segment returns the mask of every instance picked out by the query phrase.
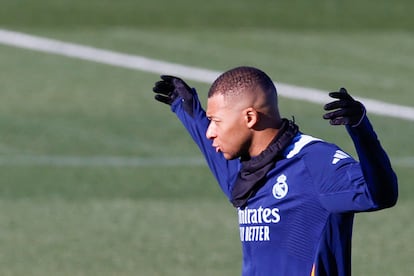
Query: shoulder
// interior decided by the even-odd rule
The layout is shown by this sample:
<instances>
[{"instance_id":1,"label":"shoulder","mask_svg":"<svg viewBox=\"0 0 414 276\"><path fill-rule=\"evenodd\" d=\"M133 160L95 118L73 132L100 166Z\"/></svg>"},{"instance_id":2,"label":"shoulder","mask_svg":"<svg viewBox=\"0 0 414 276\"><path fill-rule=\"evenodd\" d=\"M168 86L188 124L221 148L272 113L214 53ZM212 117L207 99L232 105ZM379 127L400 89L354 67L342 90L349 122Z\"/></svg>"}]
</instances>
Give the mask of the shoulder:
<instances>
[{"instance_id":1,"label":"shoulder","mask_svg":"<svg viewBox=\"0 0 414 276\"><path fill-rule=\"evenodd\" d=\"M360 171L359 166L354 166L359 163L349 154L345 152L336 145L312 136L301 134L297 137L296 137L289 148L288 148L285 156L286 160L290 160L295 163L301 163L309 174L313 180L313 182L319 185L324 185L324 183L337 183L339 178L348 179L345 175L349 174L351 167L355 175L359 175Z\"/></svg>"},{"instance_id":2,"label":"shoulder","mask_svg":"<svg viewBox=\"0 0 414 276\"><path fill-rule=\"evenodd\" d=\"M286 149L284 152L285 159L295 159L293 158L301 159L311 167L316 166L320 166L321 164L332 165L336 165L337 162L343 160L347 160L350 162L355 162L351 155L347 153L342 150L336 145L315 137L301 133L299 133L293 140L291 144Z\"/></svg>"},{"instance_id":3,"label":"shoulder","mask_svg":"<svg viewBox=\"0 0 414 276\"><path fill-rule=\"evenodd\" d=\"M284 152L284 156L288 159L295 157L299 157L298 156L303 154L311 149L322 148L329 148L335 145L330 144L319 138L318 138L308 135L301 133L299 133L293 140L291 144L286 148Z\"/></svg>"}]
</instances>

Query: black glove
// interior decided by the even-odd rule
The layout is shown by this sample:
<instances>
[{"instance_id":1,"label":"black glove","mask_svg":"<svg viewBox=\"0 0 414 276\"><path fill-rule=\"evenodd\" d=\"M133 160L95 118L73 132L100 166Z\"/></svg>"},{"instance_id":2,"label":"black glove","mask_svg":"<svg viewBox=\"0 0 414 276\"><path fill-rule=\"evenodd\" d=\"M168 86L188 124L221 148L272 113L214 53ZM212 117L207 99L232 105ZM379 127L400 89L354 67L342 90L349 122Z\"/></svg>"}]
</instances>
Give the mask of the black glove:
<instances>
[{"instance_id":1,"label":"black glove","mask_svg":"<svg viewBox=\"0 0 414 276\"><path fill-rule=\"evenodd\" d=\"M161 75L161 81L156 82L153 88L153 92L158 93L154 96L156 100L166 104L170 105L179 97L181 97L183 102L183 107L186 112L191 116L193 111L193 98L195 91L191 88L181 79L177 77L166 75Z\"/></svg>"},{"instance_id":2,"label":"black glove","mask_svg":"<svg viewBox=\"0 0 414 276\"><path fill-rule=\"evenodd\" d=\"M333 112L325 113L322 118L330 120L330 125L344 125L357 126L360 122L365 114L365 108L362 103L353 99L348 93L345 88L340 88L340 92L330 92L329 96L339 100L328 103L324 106L324 110Z\"/></svg>"}]
</instances>

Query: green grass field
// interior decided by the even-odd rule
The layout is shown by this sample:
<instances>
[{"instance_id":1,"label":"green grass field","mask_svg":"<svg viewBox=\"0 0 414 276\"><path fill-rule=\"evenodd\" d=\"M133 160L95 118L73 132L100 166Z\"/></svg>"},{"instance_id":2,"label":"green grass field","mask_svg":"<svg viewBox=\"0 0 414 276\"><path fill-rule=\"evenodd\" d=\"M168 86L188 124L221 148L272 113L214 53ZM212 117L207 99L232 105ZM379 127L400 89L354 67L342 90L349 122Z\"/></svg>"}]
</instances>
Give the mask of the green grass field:
<instances>
[{"instance_id":1,"label":"green grass field","mask_svg":"<svg viewBox=\"0 0 414 276\"><path fill-rule=\"evenodd\" d=\"M241 260L236 213L219 189L195 146L168 108L154 101L151 89L158 75L0 45L0 275L207 275L239 275ZM231 4L220 1L122 1L22 1L0 0L0 27L101 48L220 71L242 64L258 66L268 72L275 81L331 91L343 86L355 95L413 107L412 76L414 70L414 20L411 15L413 1L311 1L243 1ZM414 122L369 114L383 145L392 159L400 184L400 197L396 208L356 216L353 245L353 275L414 275L414 269L414 224L412 219L414 188L411 180L414 163ZM354 155L352 144L343 127L330 127L321 117L323 113L321 105L281 98L281 111L288 117L294 115L303 131L336 143ZM205 102L208 84L191 82Z\"/></svg>"}]
</instances>

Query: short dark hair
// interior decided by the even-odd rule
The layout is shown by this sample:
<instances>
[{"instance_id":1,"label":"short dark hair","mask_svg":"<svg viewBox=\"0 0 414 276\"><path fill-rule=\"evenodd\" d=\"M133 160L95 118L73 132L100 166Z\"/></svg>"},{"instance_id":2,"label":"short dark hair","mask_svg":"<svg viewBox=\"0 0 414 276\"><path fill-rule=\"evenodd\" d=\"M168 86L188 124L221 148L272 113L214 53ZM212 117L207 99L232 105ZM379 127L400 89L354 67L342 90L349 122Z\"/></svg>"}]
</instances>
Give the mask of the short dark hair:
<instances>
[{"instance_id":1,"label":"short dark hair","mask_svg":"<svg viewBox=\"0 0 414 276\"><path fill-rule=\"evenodd\" d=\"M238 95L243 91L249 89L254 90L255 88L259 88L266 93L272 93L276 94L277 92L273 82L268 75L259 69L253 67L245 66L241 66L229 70L220 75L213 83L208 93L209 98L217 94L221 94L227 96Z\"/></svg>"}]
</instances>

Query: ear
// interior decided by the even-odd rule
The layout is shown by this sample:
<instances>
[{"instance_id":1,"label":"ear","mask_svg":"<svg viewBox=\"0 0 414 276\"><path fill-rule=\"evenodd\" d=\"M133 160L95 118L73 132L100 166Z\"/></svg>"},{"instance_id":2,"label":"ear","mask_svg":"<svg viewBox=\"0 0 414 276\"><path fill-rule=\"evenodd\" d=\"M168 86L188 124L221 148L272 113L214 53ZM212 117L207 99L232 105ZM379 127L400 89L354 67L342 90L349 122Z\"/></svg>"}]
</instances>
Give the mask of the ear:
<instances>
[{"instance_id":1,"label":"ear","mask_svg":"<svg viewBox=\"0 0 414 276\"><path fill-rule=\"evenodd\" d=\"M248 128L252 128L258 123L259 119L258 113L254 108L250 107L244 110L244 113L246 125Z\"/></svg>"}]
</instances>

